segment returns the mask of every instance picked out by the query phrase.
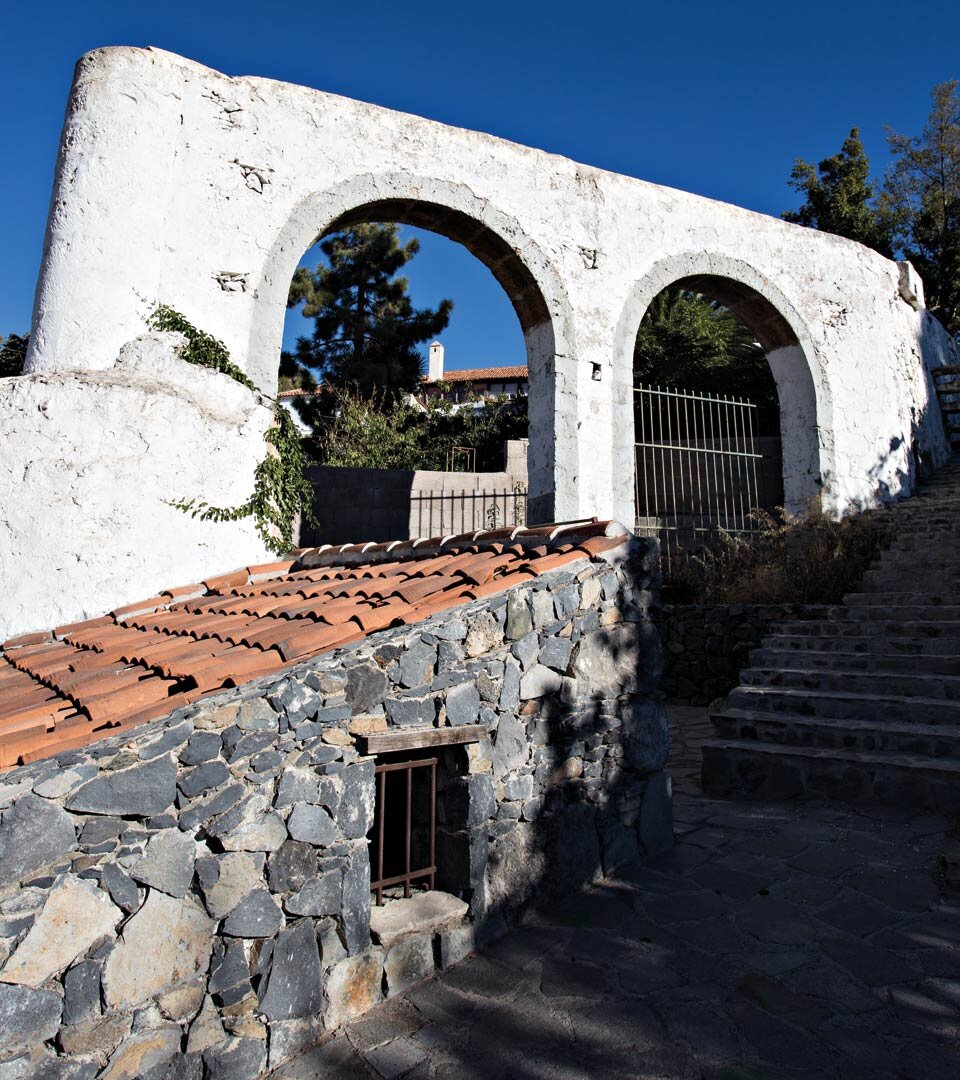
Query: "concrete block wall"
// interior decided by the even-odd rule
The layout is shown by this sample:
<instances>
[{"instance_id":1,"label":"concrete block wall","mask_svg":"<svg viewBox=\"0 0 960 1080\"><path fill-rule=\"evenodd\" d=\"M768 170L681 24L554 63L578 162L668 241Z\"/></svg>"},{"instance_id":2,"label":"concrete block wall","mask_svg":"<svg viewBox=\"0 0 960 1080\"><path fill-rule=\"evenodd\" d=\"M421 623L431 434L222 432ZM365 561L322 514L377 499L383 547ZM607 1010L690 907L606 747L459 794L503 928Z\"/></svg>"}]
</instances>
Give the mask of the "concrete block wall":
<instances>
[{"instance_id":1,"label":"concrete block wall","mask_svg":"<svg viewBox=\"0 0 960 1080\"><path fill-rule=\"evenodd\" d=\"M476 941L493 936L523 909L672 842L665 716L654 695L660 667L659 638L650 617L657 590L655 546L632 540L626 560L578 563L417 625L374 634L362 643L195 704L147 727L4 774L0 789L0 1072L27 1079L70 1067L70 1077L170 1075L241 1080L257 1076L399 988L470 951ZM469 920L441 942L415 936L388 946L371 938L369 833L375 806L374 759L360 754L356 737L385 731L481 725L477 742L440 751L457 759L441 792L440 884L469 905Z\"/></svg>"}]
</instances>

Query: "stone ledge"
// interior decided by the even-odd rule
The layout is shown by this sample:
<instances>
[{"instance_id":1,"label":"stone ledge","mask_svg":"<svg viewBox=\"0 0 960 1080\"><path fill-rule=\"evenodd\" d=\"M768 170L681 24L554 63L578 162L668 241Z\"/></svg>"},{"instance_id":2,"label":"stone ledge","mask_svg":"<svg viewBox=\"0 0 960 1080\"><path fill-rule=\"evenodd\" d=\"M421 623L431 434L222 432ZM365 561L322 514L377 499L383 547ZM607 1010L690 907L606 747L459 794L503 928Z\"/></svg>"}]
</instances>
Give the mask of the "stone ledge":
<instances>
[{"instance_id":1,"label":"stone ledge","mask_svg":"<svg viewBox=\"0 0 960 1080\"><path fill-rule=\"evenodd\" d=\"M372 907L370 919L370 928L374 936L383 946L388 947L408 936L415 934L437 933L460 924L467 914L468 905L452 895L435 890L424 892L414 897L391 900L381 907Z\"/></svg>"}]
</instances>

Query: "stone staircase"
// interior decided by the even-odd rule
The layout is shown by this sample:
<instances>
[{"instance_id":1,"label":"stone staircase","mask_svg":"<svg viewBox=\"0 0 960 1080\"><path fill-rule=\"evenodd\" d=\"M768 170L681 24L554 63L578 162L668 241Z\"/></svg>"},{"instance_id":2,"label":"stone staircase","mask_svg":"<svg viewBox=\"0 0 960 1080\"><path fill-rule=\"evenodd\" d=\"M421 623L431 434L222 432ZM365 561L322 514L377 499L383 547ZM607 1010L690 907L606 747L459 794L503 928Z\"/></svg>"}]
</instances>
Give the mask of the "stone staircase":
<instances>
[{"instance_id":1,"label":"stone staircase","mask_svg":"<svg viewBox=\"0 0 960 1080\"><path fill-rule=\"evenodd\" d=\"M728 698L726 708L711 717L718 736L703 744L702 789L709 795L774 798L806 796L924 806L944 813L960 809L960 543L960 458L954 458L911 498L893 509L898 537L866 573L858 589L832 610L828 619L774 624Z\"/></svg>"}]
</instances>

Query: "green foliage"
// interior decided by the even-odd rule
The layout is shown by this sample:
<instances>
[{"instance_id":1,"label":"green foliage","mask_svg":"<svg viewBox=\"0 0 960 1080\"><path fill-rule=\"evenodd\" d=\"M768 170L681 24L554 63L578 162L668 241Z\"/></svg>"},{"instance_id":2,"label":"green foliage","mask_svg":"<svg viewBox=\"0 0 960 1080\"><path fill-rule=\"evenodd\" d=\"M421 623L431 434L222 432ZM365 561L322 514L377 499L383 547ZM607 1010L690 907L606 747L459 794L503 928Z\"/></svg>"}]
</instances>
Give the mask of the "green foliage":
<instances>
[{"instance_id":1,"label":"green foliage","mask_svg":"<svg viewBox=\"0 0 960 1080\"><path fill-rule=\"evenodd\" d=\"M823 160L816 166L801 159L796 159L789 184L806 198L799 210L785 212L782 216L784 220L855 240L887 256L891 254L890 230L885 219L874 204L874 191L869 179L870 165L856 128L852 128L839 153Z\"/></svg>"},{"instance_id":2,"label":"green foliage","mask_svg":"<svg viewBox=\"0 0 960 1080\"><path fill-rule=\"evenodd\" d=\"M924 281L926 306L954 337L960 338L960 98L957 93L958 81L939 83L932 91L933 104L921 136L911 136L890 132L887 137L894 160L886 175L881 204L893 230L899 252L914 264Z\"/></svg>"},{"instance_id":3,"label":"green foliage","mask_svg":"<svg viewBox=\"0 0 960 1080\"><path fill-rule=\"evenodd\" d=\"M299 432L289 412L282 405L274 403L275 426L266 431L264 438L271 448L255 468L254 489L249 499L235 507L217 507L200 500L184 500L173 502L174 506L202 520L220 521L235 521L252 516L258 533L266 546L277 554L283 554L295 546L292 533L294 517L301 512L312 524L312 488L304 473L305 461Z\"/></svg>"},{"instance_id":4,"label":"green foliage","mask_svg":"<svg viewBox=\"0 0 960 1080\"><path fill-rule=\"evenodd\" d=\"M856 513L837 520L814 508L795 518L779 508L774 515L759 510L753 514L760 528L756 534L736 536L721 531L717 542L673 567L666 583L677 602L710 603L837 603L854 588L867 568L894 536L888 515L882 510Z\"/></svg>"},{"instance_id":5,"label":"green foliage","mask_svg":"<svg viewBox=\"0 0 960 1080\"><path fill-rule=\"evenodd\" d=\"M700 294L669 286L654 298L641 323L634 348L634 382L667 385L704 392L746 396L767 412L777 410L777 391L763 351L752 333L730 310Z\"/></svg>"},{"instance_id":6,"label":"green foliage","mask_svg":"<svg viewBox=\"0 0 960 1080\"><path fill-rule=\"evenodd\" d=\"M296 402L297 409L313 427L314 434L306 440L310 457L319 464L344 467L446 470L447 452L454 446L476 447L478 471L491 471L503 468L504 443L509 439L525 438L527 433L526 401L492 404L479 409L454 411L449 402L433 400L422 410L397 401L383 394L369 398L347 389L338 389L321 396L322 414L316 402Z\"/></svg>"},{"instance_id":7,"label":"green foliage","mask_svg":"<svg viewBox=\"0 0 960 1080\"><path fill-rule=\"evenodd\" d=\"M179 312L169 306L160 304L155 307L145 321L152 330L182 333L186 339L186 343L179 351L180 357L188 363L213 369L227 375L235 381L254 391L256 387L243 371L231 361L226 346L216 338L196 328Z\"/></svg>"},{"instance_id":8,"label":"green foliage","mask_svg":"<svg viewBox=\"0 0 960 1080\"><path fill-rule=\"evenodd\" d=\"M277 554L283 554L293 547L293 523L298 513L313 523L311 485L304 475L305 459L299 432L290 413L278 403L274 402L275 425L265 432L264 438L268 445L267 453L255 468L253 493L245 502L236 507L219 507L197 499L172 501L172 505L204 521L235 521L252 516L258 533L266 546ZM193 326L181 313L166 305L158 305L147 318L147 324L154 330L179 332L187 339L179 354L186 362L221 372L251 390L256 391L256 386L230 359L228 350L219 340Z\"/></svg>"},{"instance_id":9,"label":"green foliage","mask_svg":"<svg viewBox=\"0 0 960 1080\"><path fill-rule=\"evenodd\" d=\"M9 377L21 375L23 371L24 363L30 335L21 336L16 334L11 334L4 338L0 338L0 377Z\"/></svg>"},{"instance_id":10,"label":"green foliage","mask_svg":"<svg viewBox=\"0 0 960 1080\"><path fill-rule=\"evenodd\" d=\"M291 284L287 307L303 304L302 315L314 319L315 327L311 339L301 338L294 354L288 354L289 364L314 371L330 386L351 387L364 396L395 395L418 388L423 362L417 346L440 333L448 325L453 303L444 299L437 309L415 309L407 295L408 281L395 275L420 249L416 238L401 246L396 224L362 224L334 233L322 240L320 247L326 260L313 270L298 267Z\"/></svg>"}]
</instances>

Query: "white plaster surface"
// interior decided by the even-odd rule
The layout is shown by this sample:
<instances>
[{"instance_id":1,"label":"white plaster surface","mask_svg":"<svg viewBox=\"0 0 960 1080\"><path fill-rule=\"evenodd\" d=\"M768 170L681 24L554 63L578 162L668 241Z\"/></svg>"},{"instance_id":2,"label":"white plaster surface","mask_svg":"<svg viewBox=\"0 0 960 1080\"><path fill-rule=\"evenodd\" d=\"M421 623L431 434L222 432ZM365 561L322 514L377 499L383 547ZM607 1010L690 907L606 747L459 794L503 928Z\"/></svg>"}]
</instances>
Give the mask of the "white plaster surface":
<instances>
[{"instance_id":1,"label":"white plaster surface","mask_svg":"<svg viewBox=\"0 0 960 1080\"><path fill-rule=\"evenodd\" d=\"M0 637L102 614L104 610L233 568L270 559L249 523L201 523L165 501L198 496L218 505L235 505L252 491L254 469L264 452L263 434L272 421L272 412L261 399L226 376L187 364L175 354L176 335L149 335L123 348L119 361L110 369L38 373L0 382L0 582Z\"/></svg>"},{"instance_id":2,"label":"white plaster surface","mask_svg":"<svg viewBox=\"0 0 960 1080\"><path fill-rule=\"evenodd\" d=\"M5 583L15 582L2 607L5 626L44 626L58 601L64 615L98 610L107 596L129 599L158 585L241 563L251 535L241 527L191 525L157 499L175 465L187 495L210 480L240 496L262 444L225 421L196 429L199 411L186 400L153 411L164 393L118 379L115 360L125 344L141 335L149 306L162 300L220 339L263 391L274 394L288 283L299 259L319 234L337 222L385 217L433 227L464 243L490 267L512 299L524 329L531 375L530 512L536 518L562 520L589 514L633 520L632 348L639 322L656 291L679 279L707 275L745 285L780 317L773 367L783 394L786 471L795 504L820 495L827 509L841 510L910 492L920 456L935 466L948 454L927 368L951 359L950 344L935 320L903 299L899 266L857 244L694 195L599 170L503 140L296 86L251 77L231 78L160 50L117 47L90 52L78 65L65 120L25 378L0 388L0 433L7 448L0 487L25 505L0 541ZM44 395L56 423L43 424L31 412ZM108 432L124 431L120 450ZM103 553L87 565L96 543Z\"/></svg>"}]
</instances>

